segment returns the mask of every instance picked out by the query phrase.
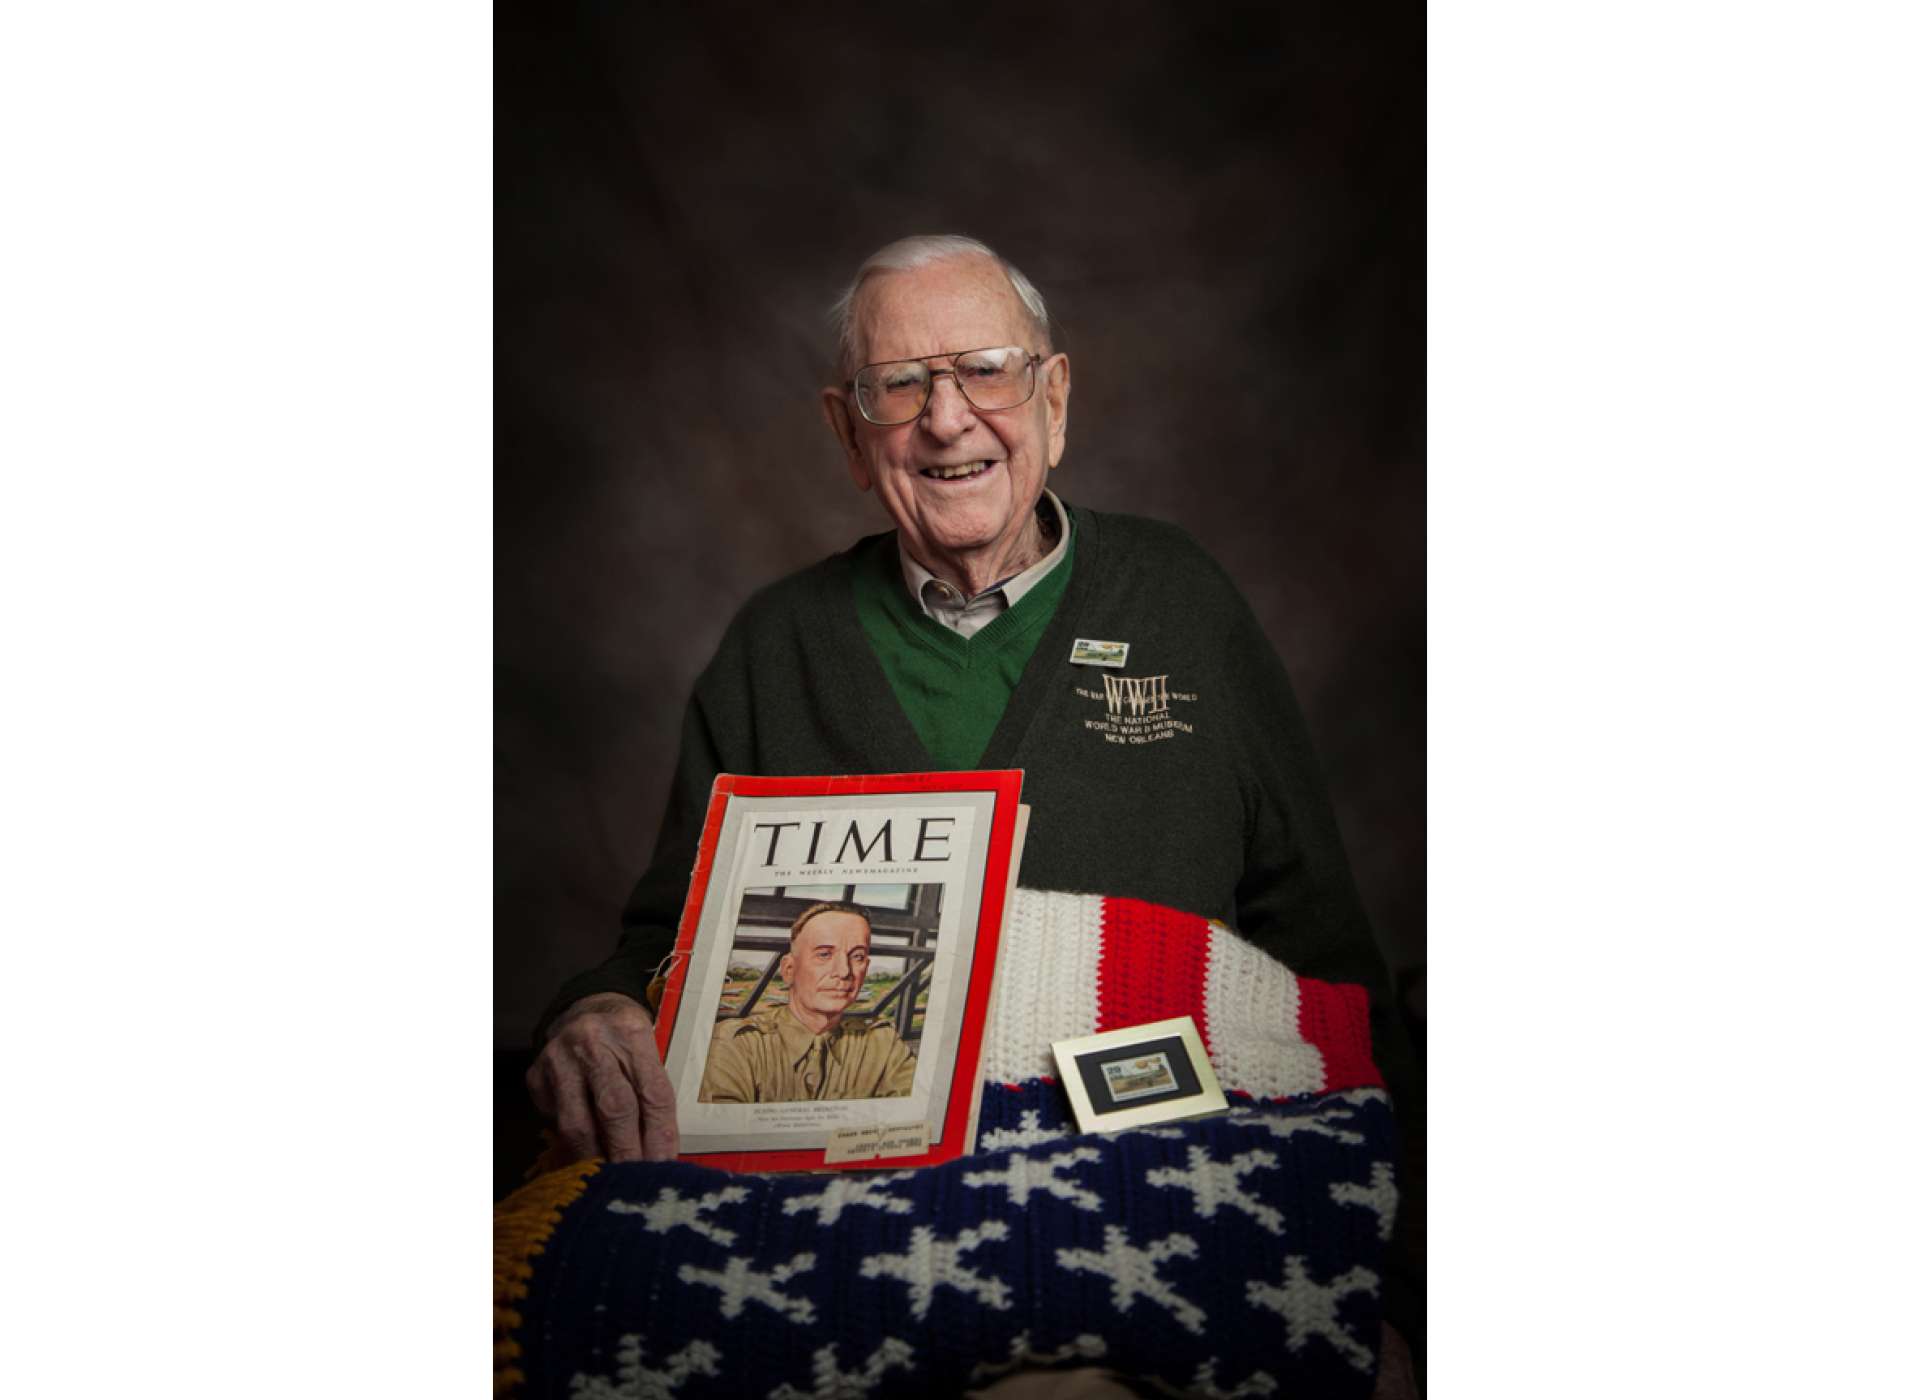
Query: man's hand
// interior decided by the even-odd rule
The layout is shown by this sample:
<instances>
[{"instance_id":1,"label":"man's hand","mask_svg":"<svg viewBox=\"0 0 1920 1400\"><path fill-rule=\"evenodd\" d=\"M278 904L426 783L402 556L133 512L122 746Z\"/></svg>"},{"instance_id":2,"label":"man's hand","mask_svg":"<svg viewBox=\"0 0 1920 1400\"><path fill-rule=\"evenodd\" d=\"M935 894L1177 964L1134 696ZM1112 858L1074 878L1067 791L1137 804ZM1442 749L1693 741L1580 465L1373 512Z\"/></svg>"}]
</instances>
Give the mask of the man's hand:
<instances>
[{"instance_id":1,"label":"man's hand","mask_svg":"<svg viewBox=\"0 0 1920 1400\"><path fill-rule=\"evenodd\" d=\"M1418 1400L1418 1388L1409 1346L1395 1327L1383 1322L1381 1330L1380 1361L1373 1400Z\"/></svg>"},{"instance_id":2,"label":"man's hand","mask_svg":"<svg viewBox=\"0 0 1920 1400\"><path fill-rule=\"evenodd\" d=\"M550 1028L547 1041L527 1075L527 1086L538 1110L554 1120L562 1147L575 1160L599 1156L615 1162L641 1159L670 1160L679 1154L675 1096L656 1048L652 1019L642 1004L620 993L598 993L575 1002Z\"/></svg>"}]
</instances>

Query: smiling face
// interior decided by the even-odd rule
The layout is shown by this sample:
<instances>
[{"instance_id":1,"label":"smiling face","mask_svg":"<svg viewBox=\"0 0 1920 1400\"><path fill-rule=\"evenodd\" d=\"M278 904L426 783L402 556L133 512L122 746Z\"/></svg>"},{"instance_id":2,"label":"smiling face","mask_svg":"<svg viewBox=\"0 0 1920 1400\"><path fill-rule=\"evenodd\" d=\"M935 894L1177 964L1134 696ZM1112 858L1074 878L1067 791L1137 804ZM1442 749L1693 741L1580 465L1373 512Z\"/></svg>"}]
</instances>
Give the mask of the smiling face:
<instances>
[{"instance_id":1,"label":"smiling face","mask_svg":"<svg viewBox=\"0 0 1920 1400\"><path fill-rule=\"evenodd\" d=\"M866 920L851 912L828 910L806 921L781 963L780 974L789 987L789 1005L796 1019L816 1034L834 1026L859 995L866 979L870 956L871 931Z\"/></svg>"},{"instance_id":2,"label":"smiling face","mask_svg":"<svg viewBox=\"0 0 1920 1400\"><path fill-rule=\"evenodd\" d=\"M1048 472L1064 455L1070 374L1066 355L1040 360L1035 394L1026 403L1003 411L973 409L948 375L936 375L927 409L912 423L883 427L866 422L844 387L825 390L826 415L843 445L856 486L877 493L912 557L937 575L959 582L972 594L1038 561L1039 532L1033 514ZM1015 345L1044 355L1048 346L999 265L987 256L969 255L944 259L913 270L878 272L862 285L855 307L855 341L862 363L928 358L937 370L950 367L952 354L975 349Z\"/></svg>"}]
</instances>

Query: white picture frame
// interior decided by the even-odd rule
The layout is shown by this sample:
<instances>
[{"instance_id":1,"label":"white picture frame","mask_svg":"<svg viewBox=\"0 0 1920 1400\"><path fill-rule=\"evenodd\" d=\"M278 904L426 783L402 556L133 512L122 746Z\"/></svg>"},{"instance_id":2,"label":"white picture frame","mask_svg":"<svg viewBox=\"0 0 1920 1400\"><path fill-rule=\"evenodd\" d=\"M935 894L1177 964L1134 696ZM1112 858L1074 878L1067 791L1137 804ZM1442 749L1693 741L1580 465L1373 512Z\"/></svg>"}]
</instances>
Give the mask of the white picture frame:
<instances>
[{"instance_id":1,"label":"white picture frame","mask_svg":"<svg viewBox=\"0 0 1920 1400\"><path fill-rule=\"evenodd\" d=\"M1115 1132L1176 1120L1226 1112L1227 1104L1192 1016L1182 1016L1051 1043L1059 1078L1066 1089L1079 1127L1084 1132Z\"/></svg>"}]
</instances>

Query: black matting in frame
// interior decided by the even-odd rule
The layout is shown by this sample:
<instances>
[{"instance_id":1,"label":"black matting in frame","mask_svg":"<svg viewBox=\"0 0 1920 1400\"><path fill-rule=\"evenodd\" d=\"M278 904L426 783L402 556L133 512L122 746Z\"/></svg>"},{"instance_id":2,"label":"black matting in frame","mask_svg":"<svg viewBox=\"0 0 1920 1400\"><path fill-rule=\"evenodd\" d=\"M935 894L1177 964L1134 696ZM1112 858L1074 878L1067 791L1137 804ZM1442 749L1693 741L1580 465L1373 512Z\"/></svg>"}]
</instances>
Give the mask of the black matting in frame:
<instances>
[{"instance_id":1,"label":"black matting in frame","mask_svg":"<svg viewBox=\"0 0 1920 1400\"><path fill-rule=\"evenodd\" d=\"M1098 1115L1147 1106L1199 1095L1203 1091L1183 1038L1174 1035L1120 1045L1076 1055L1074 1059L1075 1070L1080 1076L1093 1112ZM1109 1063L1164 1053L1175 1080L1174 1085L1163 1091L1127 1098L1121 1103L1114 1099L1103 1067Z\"/></svg>"}]
</instances>

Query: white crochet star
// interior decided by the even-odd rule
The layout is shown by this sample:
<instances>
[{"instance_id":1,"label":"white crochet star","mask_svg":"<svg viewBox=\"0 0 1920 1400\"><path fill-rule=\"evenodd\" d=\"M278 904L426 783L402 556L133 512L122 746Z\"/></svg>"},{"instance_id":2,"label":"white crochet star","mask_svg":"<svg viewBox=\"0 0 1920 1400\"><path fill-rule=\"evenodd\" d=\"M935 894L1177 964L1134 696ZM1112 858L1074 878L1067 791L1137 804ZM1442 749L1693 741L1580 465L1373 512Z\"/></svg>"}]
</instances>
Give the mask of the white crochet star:
<instances>
[{"instance_id":1,"label":"white crochet star","mask_svg":"<svg viewBox=\"0 0 1920 1400\"><path fill-rule=\"evenodd\" d=\"M1129 1136L1149 1137L1172 1140L1183 1140L1192 1137L1192 1125L1175 1125L1169 1126L1133 1129L1128 1132Z\"/></svg>"},{"instance_id":2,"label":"white crochet star","mask_svg":"<svg viewBox=\"0 0 1920 1400\"><path fill-rule=\"evenodd\" d=\"M1379 1279L1372 1271L1356 1265L1324 1286L1311 1281L1303 1258L1294 1255L1285 1259L1285 1284L1278 1288L1262 1281L1248 1281L1248 1301L1280 1313L1286 1324L1288 1350L1297 1353L1304 1349L1310 1337L1321 1336L1356 1368L1365 1371L1372 1365L1372 1352L1337 1320L1339 1301L1353 1293L1377 1294Z\"/></svg>"},{"instance_id":3,"label":"white crochet star","mask_svg":"<svg viewBox=\"0 0 1920 1400\"><path fill-rule=\"evenodd\" d=\"M1311 1113L1287 1115L1260 1109L1230 1110L1230 1120L1237 1126L1264 1130L1277 1139L1284 1139L1299 1133L1310 1133L1327 1137L1342 1144L1359 1145L1366 1141L1362 1134L1334 1125L1352 1118L1351 1110L1339 1105L1328 1105Z\"/></svg>"},{"instance_id":4,"label":"white crochet star","mask_svg":"<svg viewBox=\"0 0 1920 1400\"><path fill-rule=\"evenodd\" d=\"M980 1135L977 1150L983 1153L995 1152L1009 1148L1026 1148L1064 1139L1072 1135L1067 1130L1044 1128L1039 1125L1039 1110L1023 1110L1020 1115L1021 1125L1017 1128L997 1128Z\"/></svg>"},{"instance_id":5,"label":"white crochet star","mask_svg":"<svg viewBox=\"0 0 1920 1400\"><path fill-rule=\"evenodd\" d=\"M731 1245L737 1237L735 1232L698 1218L703 1214L725 1205L747 1200L749 1194L746 1187L733 1185L697 1198L682 1198L674 1188L664 1188L654 1201L643 1203L613 1200L606 1207L612 1213L642 1215L648 1232L665 1233L677 1227L684 1227L721 1245Z\"/></svg>"},{"instance_id":6,"label":"white crochet star","mask_svg":"<svg viewBox=\"0 0 1920 1400\"><path fill-rule=\"evenodd\" d=\"M1240 1178L1250 1172L1278 1165L1275 1155L1263 1150L1248 1151L1226 1161L1215 1161L1203 1145L1195 1144L1188 1148L1188 1166L1184 1169L1172 1167L1155 1168L1147 1173L1146 1180L1152 1186L1183 1188L1194 1196L1196 1215L1210 1220L1222 1206L1231 1206L1247 1214L1275 1235L1284 1233L1280 1211L1242 1190Z\"/></svg>"},{"instance_id":7,"label":"white crochet star","mask_svg":"<svg viewBox=\"0 0 1920 1400\"><path fill-rule=\"evenodd\" d=\"M1100 1197L1075 1181L1061 1179L1057 1174L1064 1168L1086 1162L1098 1161L1102 1155L1098 1149L1088 1146L1057 1153L1043 1159L1015 1153L1004 1168L966 1173L962 1179L963 1185L977 1187L1003 1185L1008 1188L1011 1205L1024 1208L1034 1192L1044 1192L1083 1209L1098 1211L1102 1204Z\"/></svg>"},{"instance_id":8,"label":"white crochet star","mask_svg":"<svg viewBox=\"0 0 1920 1400\"><path fill-rule=\"evenodd\" d=\"M1215 1377L1217 1358L1210 1357L1200 1365L1191 1381L1184 1385L1165 1387L1183 1396L1195 1397L1199 1400L1245 1400L1249 1397L1272 1395L1277 1387L1276 1379L1264 1372L1256 1370L1239 1384L1229 1389L1220 1387Z\"/></svg>"},{"instance_id":9,"label":"white crochet star","mask_svg":"<svg viewBox=\"0 0 1920 1400\"><path fill-rule=\"evenodd\" d=\"M1391 1099L1383 1088L1359 1088L1341 1091L1328 1097L1334 1100L1357 1106L1373 1103L1390 1104Z\"/></svg>"},{"instance_id":10,"label":"white crochet star","mask_svg":"<svg viewBox=\"0 0 1920 1400\"><path fill-rule=\"evenodd\" d=\"M1117 1312L1128 1312L1137 1296L1149 1297L1168 1309L1189 1330L1200 1335L1205 1322L1206 1312L1181 1297L1158 1276L1158 1264L1171 1257L1195 1257L1199 1251L1193 1239L1185 1234L1173 1233L1142 1250L1131 1247L1119 1226L1106 1225L1103 1250L1057 1249L1056 1261L1061 1267L1101 1274L1112 1280L1112 1302Z\"/></svg>"},{"instance_id":11,"label":"white crochet star","mask_svg":"<svg viewBox=\"0 0 1920 1400\"><path fill-rule=\"evenodd\" d=\"M677 1275L683 1283L715 1287L722 1295L720 1313L730 1319L739 1316L749 1301L758 1302L800 1324L814 1321L814 1305L809 1299L791 1297L778 1291L778 1286L813 1267L816 1256L810 1252L796 1255L792 1260L765 1273L756 1272L744 1258L731 1258L723 1270L707 1270L684 1264Z\"/></svg>"},{"instance_id":12,"label":"white crochet star","mask_svg":"<svg viewBox=\"0 0 1920 1400\"><path fill-rule=\"evenodd\" d=\"M695 1340L673 1356L658 1371L642 1365L643 1348L639 1334L625 1334L619 1340L615 1378L576 1373L571 1380L570 1400L667 1400L692 1374L717 1377L718 1350L705 1341Z\"/></svg>"},{"instance_id":13,"label":"white crochet star","mask_svg":"<svg viewBox=\"0 0 1920 1400\"><path fill-rule=\"evenodd\" d=\"M975 1365L969 1377L970 1383L976 1384L1012 1372L1025 1366L1048 1367L1070 1359L1099 1359L1107 1354L1106 1340L1094 1334L1083 1333L1052 1352L1041 1352L1033 1349L1029 1332L1023 1331L1015 1336L1010 1345L1005 1361L981 1362Z\"/></svg>"},{"instance_id":14,"label":"white crochet star","mask_svg":"<svg viewBox=\"0 0 1920 1400\"><path fill-rule=\"evenodd\" d=\"M936 1288L944 1286L979 1299L984 1304L1004 1311L1011 1306L1011 1289L1004 1281L985 1277L962 1264L959 1256L978 1247L985 1240L1005 1240L1010 1230L1004 1221L990 1220L949 1239L938 1239L929 1225L914 1228L906 1252L871 1256L862 1261L861 1275L868 1278L892 1277L906 1283L915 1319L925 1320Z\"/></svg>"},{"instance_id":15,"label":"white crochet star","mask_svg":"<svg viewBox=\"0 0 1920 1400\"><path fill-rule=\"evenodd\" d=\"M1329 1184L1329 1194L1334 1202L1344 1205L1358 1205L1373 1211L1378 1215L1379 1236L1383 1241L1389 1238L1398 1201L1391 1163L1379 1162L1372 1165L1370 1185L1342 1182Z\"/></svg>"},{"instance_id":16,"label":"white crochet star","mask_svg":"<svg viewBox=\"0 0 1920 1400\"><path fill-rule=\"evenodd\" d=\"M843 1212L855 1206L862 1206L894 1214L911 1214L915 1206L909 1199L892 1196L879 1188L878 1182L841 1176L831 1180L822 1191L810 1195L790 1197L784 1201L782 1208L785 1214L794 1215L809 1209L817 1210L821 1227L834 1226Z\"/></svg>"},{"instance_id":17,"label":"white crochet star","mask_svg":"<svg viewBox=\"0 0 1920 1400\"><path fill-rule=\"evenodd\" d=\"M894 1366L909 1367L914 1350L906 1343L890 1337L884 1339L857 1371L841 1371L837 1363L835 1344L829 1343L814 1351L812 1367L814 1386L804 1391L784 1382L769 1393L768 1400L862 1400L879 1382L885 1371Z\"/></svg>"}]
</instances>

